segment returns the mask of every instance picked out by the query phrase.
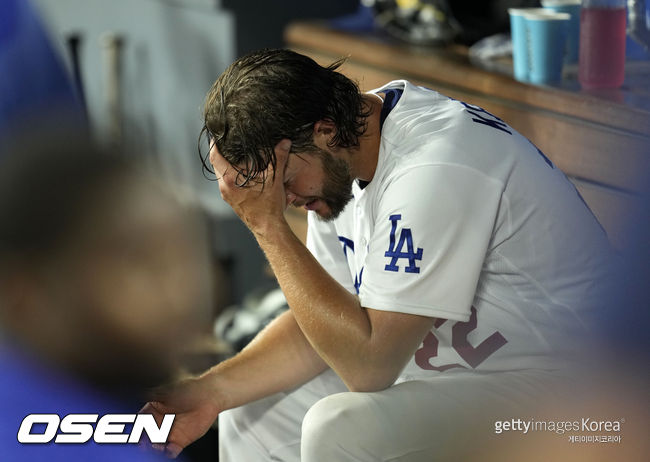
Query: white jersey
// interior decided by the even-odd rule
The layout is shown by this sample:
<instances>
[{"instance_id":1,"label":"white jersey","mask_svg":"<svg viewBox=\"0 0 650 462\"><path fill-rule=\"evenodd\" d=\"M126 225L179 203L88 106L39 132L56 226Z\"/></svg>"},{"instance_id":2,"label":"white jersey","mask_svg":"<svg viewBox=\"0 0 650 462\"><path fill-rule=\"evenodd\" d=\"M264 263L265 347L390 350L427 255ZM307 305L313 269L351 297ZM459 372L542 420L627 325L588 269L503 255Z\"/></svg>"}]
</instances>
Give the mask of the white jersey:
<instances>
[{"instance_id":1,"label":"white jersey","mask_svg":"<svg viewBox=\"0 0 650 462\"><path fill-rule=\"evenodd\" d=\"M372 181L362 189L356 182L353 186L354 198L336 220L325 223L309 212L308 247L326 270L351 292L357 293L363 308L436 317L436 323L402 373L399 381L428 378L463 371L498 371L534 368L557 369L568 339L581 336L585 317L598 301L597 287L608 267L609 247L607 236L570 181L532 143L501 120L482 109L403 81L395 81L373 92L402 89L402 95L383 123L378 163Z\"/></svg>"}]
</instances>

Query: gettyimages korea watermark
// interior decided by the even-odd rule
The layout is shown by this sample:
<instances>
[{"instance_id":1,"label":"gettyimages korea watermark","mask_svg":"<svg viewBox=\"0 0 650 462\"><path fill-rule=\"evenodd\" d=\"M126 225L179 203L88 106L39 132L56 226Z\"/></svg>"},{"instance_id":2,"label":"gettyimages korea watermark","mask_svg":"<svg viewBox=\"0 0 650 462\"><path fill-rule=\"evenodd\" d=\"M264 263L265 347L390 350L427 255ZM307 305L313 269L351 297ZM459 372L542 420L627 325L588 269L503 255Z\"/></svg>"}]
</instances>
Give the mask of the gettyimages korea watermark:
<instances>
[{"instance_id":1,"label":"gettyimages korea watermark","mask_svg":"<svg viewBox=\"0 0 650 462\"><path fill-rule=\"evenodd\" d=\"M136 444L140 442L142 435L146 434L150 442L156 444L166 443L176 414L169 414L165 415L159 427L152 414L107 414L100 417L99 414L68 414L62 418L57 414L29 414L22 421L17 434L17 440L23 444L47 444L53 441L56 444L82 444L92 440L97 443L122 444Z\"/></svg>"},{"instance_id":2,"label":"gettyimages korea watermark","mask_svg":"<svg viewBox=\"0 0 650 462\"><path fill-rule=\"evenodd\" d=\"M505 432L519 432L524 435L534 432L548 432L567 437L570 443L620 443L622 439L621 431L625 422L625 418L610 420L596 419L588 417L583 417L575 420L544 420L513 418L508 420L498 420L494 422L494 432L499 435Z\"/></svg>"}]
</instances>

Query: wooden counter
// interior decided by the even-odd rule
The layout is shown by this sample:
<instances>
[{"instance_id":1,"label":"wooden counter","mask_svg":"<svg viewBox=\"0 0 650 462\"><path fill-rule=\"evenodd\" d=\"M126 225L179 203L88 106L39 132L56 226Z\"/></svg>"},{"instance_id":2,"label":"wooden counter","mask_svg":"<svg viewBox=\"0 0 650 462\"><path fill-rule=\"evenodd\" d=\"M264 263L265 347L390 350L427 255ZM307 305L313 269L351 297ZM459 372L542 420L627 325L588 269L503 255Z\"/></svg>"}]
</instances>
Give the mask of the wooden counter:
<instances>
[{"instance_id":1,"label":"wooden counter","mask_svg":"<svg viewBox=\"0 0 650 462\"><path fill-rule=\"evenodd\" d=\"M480 106L500 117L533 142L560 168L569 176L608 232L613 243L620 248L626 247L626 226L634 214L640 213L641 206L639 194L645 189L650 178L650 68L640 65L633 67L636 73L627 80L623 89L588 93L580 90L576 82L569 79L556 87L527 85L516 81L509 76L480 69L470 63L466 48L456 46L440 49L410 47L376 35L356 35L333 30L321 25L309 23L294 23L287 28L285 38L289 47L312 57L321 64L328 64L341 57L349 57L341 71L359 83L362 91L378 87L391 80L404 79L435 89L448 96Z\"/></svg>"}]
</instances>

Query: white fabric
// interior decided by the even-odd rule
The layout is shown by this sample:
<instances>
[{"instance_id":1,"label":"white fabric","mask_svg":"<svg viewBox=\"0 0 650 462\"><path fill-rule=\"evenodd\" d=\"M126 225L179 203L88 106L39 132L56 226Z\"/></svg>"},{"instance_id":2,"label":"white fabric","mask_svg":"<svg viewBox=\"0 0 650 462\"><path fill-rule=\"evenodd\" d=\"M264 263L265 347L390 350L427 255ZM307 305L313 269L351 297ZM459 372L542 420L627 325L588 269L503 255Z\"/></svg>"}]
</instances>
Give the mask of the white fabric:
<instances>
[{"instance_id":1,"label":"white fabric","mask_svg":"<svg viewBox=\"0 0 650 462\"><path fill-rule=\"evenodd\" d=\"M219 440L219 462L267 461L300 462L301 424L306 413L311 407L324 397L348 390L338 376L330 369L295 390L276 394L267 398L221 413L218 418Z\"/></svg>"},{"instance_id":2,"label":"white fabric","mask_svg":"<svg viewBox=\"0 0 650 462\"><path fill-rule=\"evenodd\" d=\"M405 382L380 392L358 393L343 391L345 387L330 369L306 385L289 393L282 393L223 413L219 416L220 462L260 461L305 462L376 462L380 461L425 462L463 460L480 450L482 439L487 439L493 434L494 422L529 415L534 399L553 399L547 393L549 388L557 388L562 382L545 371L523 371L486 374L469 372L446 375L435 381L419 380ZM340 385L338 392L332 391L332 384ZM325 397L319 401L317 388Z\"/></svg>"},{"instance_id":3,"label":"white fabric","mask_svg":"<svg viewBox=\"0 0 650 462\"><path fill-rule=\"evenodd\" d=\"M508 409L508 403L538 393L555 369L561 369L568 338L580 341L585 321L599 299L596 290L608 267L609 247L606 236L567 178L526 139L489 113L400 80L386 86L403 89L403 94L383 125L378 165L372 181L363 189L354 184L354 199L333 223L324 223L309 213L308 247L327 271L347 289L358 294L363 307L439 318L393 387L378 393L347 393L339 378L330 370L300 388L221 414L219 424L222 461L274 460L311 462L460 460L458 450L472 444L472 429L486 404Z\"/></svg>"},{"instance_id":4,"label":"white fabric","mask_svg":"<svg viewBox=\"0 0 650 462\"><path fill-rule=\"evenodd\" d=\"M324 223L309 213L308 247L325 268L347 288L357 279L362 307L440 318L398 380L427 379L464 370L501 371L526 368L557 369L569 346L568 339L582 339L584 325L599 301L598 287L609 267L609 244L604 232L567 177L538 151L529 141L499 119L482 110L404 81L395 81L376 91L402 87L403 94L384 122L378 165L373 179L363 190L354 185L354 199L334 222ZM421 259L400 258L395 262L386 254L391 248L392 216L397 216L394 249L416 257L421 248ZM413 238L410 250L406 238L400 250L396 248L404 231ZM342 244L334 235L354 243L354 250ZM417 272L406 272L413 262ZM398 271L388 271L386 266L398 266Z\"/></svg>"}]
</instances>

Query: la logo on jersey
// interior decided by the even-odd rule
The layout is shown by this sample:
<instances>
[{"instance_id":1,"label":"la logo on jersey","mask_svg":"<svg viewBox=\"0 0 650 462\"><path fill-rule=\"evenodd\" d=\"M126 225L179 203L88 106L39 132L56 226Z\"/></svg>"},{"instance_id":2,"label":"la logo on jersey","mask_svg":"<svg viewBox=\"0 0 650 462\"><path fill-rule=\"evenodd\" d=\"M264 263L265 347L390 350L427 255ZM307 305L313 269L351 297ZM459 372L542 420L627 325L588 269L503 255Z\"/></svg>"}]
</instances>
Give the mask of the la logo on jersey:
<instances>
[{"instance_id":1,"label":"la logo on jersey","mask_svg":"<svg viewBox=\"0 0 650 462\"><path fill-rule=\"evenodd\" d=\"M389 249L385 252L385 256L391 259L389 264L385 265L385 271L399 272L399 268L398 263L400 259L408 259L408 266L405 267L405 272L410 273L419 273L420 269L416 264L416 260L422 260L423 248L414 248L412 233L410 228L402 228L400 234L399 239L396 244L396 238L397 226L402 217L400 213L389 217L392 224L389 241Z\"/></svg>"}]
</instances>

